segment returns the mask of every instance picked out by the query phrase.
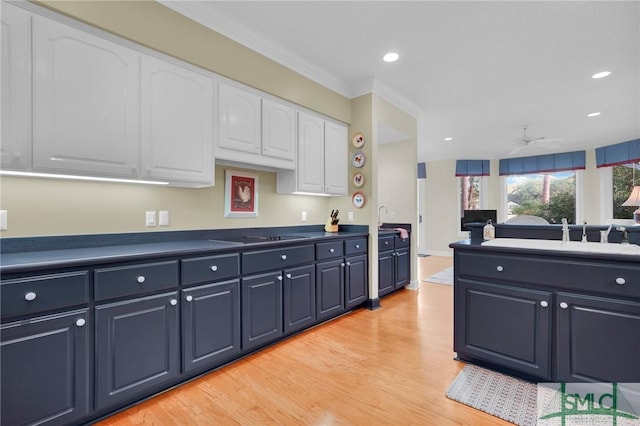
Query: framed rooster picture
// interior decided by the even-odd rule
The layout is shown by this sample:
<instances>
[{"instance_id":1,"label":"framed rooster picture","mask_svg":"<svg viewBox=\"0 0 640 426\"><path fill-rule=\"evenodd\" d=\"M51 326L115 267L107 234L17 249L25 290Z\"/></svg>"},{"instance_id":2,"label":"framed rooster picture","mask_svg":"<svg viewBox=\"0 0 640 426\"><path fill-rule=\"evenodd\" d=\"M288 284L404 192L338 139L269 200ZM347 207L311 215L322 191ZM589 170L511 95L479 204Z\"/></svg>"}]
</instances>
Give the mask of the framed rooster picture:
<instances>
[{"instance_id":1,"label":"framed rooster picture","mask_svg":"<svg viewBox=\"0 0 640 426\"><path fill-rule=\"evenodd\" d=\"M226 169L225 172L225 217L258 217L258 176L254 174Z\"/></svg>"}]
</instances>

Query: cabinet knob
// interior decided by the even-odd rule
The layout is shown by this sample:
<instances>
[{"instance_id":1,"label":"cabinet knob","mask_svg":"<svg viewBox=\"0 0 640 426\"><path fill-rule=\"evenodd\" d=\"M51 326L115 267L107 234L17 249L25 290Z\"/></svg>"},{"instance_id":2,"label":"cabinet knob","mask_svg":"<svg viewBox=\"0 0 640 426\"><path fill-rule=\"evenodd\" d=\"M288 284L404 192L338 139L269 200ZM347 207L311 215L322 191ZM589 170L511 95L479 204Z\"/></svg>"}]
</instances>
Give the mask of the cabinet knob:
<instances>
[{"instance_id":1,"label":"cabinet knob","mask_svg":"<svg viewBox=\"0 0 640 426\"><path fill-rule=\"evenodd\" d=\"M498 265L496 268L496 269L498 272L502 272L504 270L503 266Z\"/></svg>"},{"instance_id":2,"label":"cabinet knob","mask_svg":"<svg viewBox=\"0 0 640 426\"><path fill-rule=\"evenodd\" d=\"M146 279L145 276L141 276L143 275L139 276L138 276L136 280L137 280L137 282L141 284L145 282Z\"/></svg>"},{"instance_id":3,"label":"cabinet knob","mask_svg":"<svg viewBox=\"0 0 640 426\"><path fill-rule=\"evenodd\" d=\"M569 308L568 307L568 304L565 302L561 302L560 304L560 308L565 309Z\"/></svg>"},{"instance_id":4,"label":"cabinet knob","mask_svg":"<svg viewBox=\"0 0 640 426\"><path fill-rule=\"evenodd\" d=\"M332 248L330 249L329 250L330 253L334 253L335 251L336 250Z\"/></svg>"},{"instance_id":5,"label":"cabinet knob","mask_svg":"<svg viewBox=\"0 0 640 426\"><path fill-rule=\"evenodd\" d=\"M351 262L347 262L346 265L349 266L351 265Z\"/></svg>"},{"instance_id":6,"label":"cabinet knob","mask_svg":"<svg viewBox=\"0 0 640 426\"><path fill-rule=\"evenodd\" d=\"M541 306L546 308L547 306L548 308L548 302L544 300L540 302L540 304Z\"/></svg>"},{"instance_id":7,"label":"cabinet knob","mask_svg":"<svg viewBox=\"0 0 640 426\"><path fill-rule=\"evenodd\" d=\"M171 299L170 302L171 305L173 306L177 305L178 301L175 299Z\"/></svg>"},{"instance_id":8,"label":"cabinet knob","mask_svg":"<svg viewBox=\"0 0 640 426\"><path fill-rule=\"evenodd\" d=\"M358 245L357 243L355 246L356 249L359 249L360 247L359 243Z\"/></svg>"},{"instance_id":9,"label":"cabinet knob","mask_svg":"<svg viewBox=\"0 0 640 426\"><path fill-rule=\"evenodd\" d=\"M341 263L341 267L344 267L345 265L345 263Z\"/></svg>"},{"instance_id":10,"label":"cabinet knob","mask_svg":"<svg viewBox=\"0 0 640 426\"><path fill-rule=\"evenodd\" d=\"M212 272L216 272L218 269L219 268L215 265L214 265L210 267L210 269Z\"/></svg>"},{"instance_id":11,"label":"cabinet knob","mask_svg":"<svg viewBox=\"0 0 640 426\"><path fill-rule=\"evenodd\" d=\"M86 323L85 319L81 318L76 321L76 326L81 327L85 325Z\"/></svg>"},{"instance_id":12,"label":"cabinet knob","mask_svg":"<svg viewBox=\"0 0 640 426\"><path fill-rule=\"evenodd\" d=\"M616 283L620 285L624 285L626 282L625 278L619 277L615 279Z\"/></svg>"},{"instance_id":13,"label":"cabinet knob","mask_svg":"<svg viewBox=\"0 0 640 426\"><path fill-rule=\"evenodd\" d=\"M185 299L187 302L191 302L193 300L193 296L189 295L185 297Z\"/></svg>"},{"instance_id":14,"label":"cabinet knob","mask_svg":"<svg viewBox=\"0 0 640 426\"><path fill-rule=\"evenodd\" d=\"M277 275L277 280L282 281L283 279L283 278L280 274L278 277Z\"/></svg>"},{"instance_id":15,"label":"cabinet knob","mask_svg":"<svg viewBox=\"0 0 640 426\"><path fill-rule=\"evenodd\" d=\"M284 253L282 256L281 254L281 259L284 260L288 259L287 258L287 257Z\"/></svg>"},{"instance_id":16,"label":"cabinet knob","mask_svg":"<svg viewBox=\"0 0 640 426\"><path fill-rule=\"evenodd\" d=\"M292 274L288 273L287 275L286 273L286 278L291 279L292 278Z\"/></svg>"},{"instance_id":17,"label":"cabinet knob","mask_svg":"<svg viewBox=\"0 0 640 426\"><path fill-rule=\"evenodd\" d=\"M385 241L384 243L385 245L389 245L389 241Z\"/></svg>"},{"instance_id":18,"label":"cabinet knob","mask_svg":"<svg viewBox=\"0 0 640 426\"><path fill-rule=\"evenodd\" d=\"M25 300L30 301L35 300L37 295L36 294L35 292L29 292L24 295Z\"/></svg>"}]
</instances>

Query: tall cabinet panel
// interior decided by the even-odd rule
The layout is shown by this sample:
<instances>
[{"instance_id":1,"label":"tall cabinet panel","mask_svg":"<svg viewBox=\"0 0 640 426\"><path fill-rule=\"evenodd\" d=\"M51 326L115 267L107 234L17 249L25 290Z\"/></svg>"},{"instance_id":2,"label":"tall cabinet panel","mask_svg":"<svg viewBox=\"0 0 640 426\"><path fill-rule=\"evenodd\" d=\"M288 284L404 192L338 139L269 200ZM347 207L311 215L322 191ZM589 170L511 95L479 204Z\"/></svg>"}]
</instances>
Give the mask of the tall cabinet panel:
<instances>
[{"instance_id":1,"label":"tall cabinet panel","mask_svg":"<svg viewBox=\"0 0 640 426\"><path fill-rule=\"evenodd\" d=\"M0 411L0 424L7 425L41 424L45 422L49 425L65 425L88 414L90 407L90 332L86 322L88 318L86 309L6 324L2 326L0 392L2 396Z\"/></svg>"},{"instance_id":2,"label":"tall cabinet panel","mask_svg":"<svg viewBox=\"0 0 640 426\"><path fill-rule=\"evenodd\" d=\"M324 192L324 120L316 116L300 112L298 116L298 190L312 192Z\"/></svg>"},{"instance_id":3,"label":"tall cabinet panel","mask_svg":"<svg viewBox=\"0 0 640 426\"><path fill-rule=\"evenodd\" d=\"M213 79L197 72L148 56L142 56L141 75L141 100L142 176L146 178L169 179L207 184L213 182Z\"/></svg>"},{"instance_id":4,"label":"tall cabinet panel","mask_svg":"<svg viewBox=\"0 0 640 426\"><path fill-rule=\"evenodd\" d=\"M324 149L325 163L325 192L334 195L347 195L347 190L348 175L347 160L348 151L347 140L347 131L346 127L327 121L325 124L325 145Z\"/></svg>"},{"instance_id":5,"label":"tall cabinet panel","mask_svg":"<svg viewBox=\"0 0 640 426\"><path fill-rule=\"evenodd\" d=\"M139 55L133 51L109 41L38 16L33 16L33 154L34 168L40 171L89 172L95 175L106 174L112 176L135 177L138 169L139 124Z\"/></svg>"},{"instance_id":6,"label":"tall cabinet panel","mask_svg":"<svg viewBox=\"0 0 640 426\"><path fill-rule=\"evenodd\" d=\"M296 136L296 113L292 108L280 103L267 99L262 99L262 155L272 157L293 161L295 160L296 146L297 141Z\"/></svg>"},{"instance_id":7,"label":"tall cabinet panel","mask_svg":"<svg viewBox=\"0 0 640 426\"><path fill-rule=\"evenodd\" d=\"M31 80L31 58L30 54L31 34L31 19L28 12L3 2L2 11L1 91L2 113L2 143L0 147L0 161L3 169L25 170L31 166L31 125L30 116Z\"/></svg>"}]
</instances>

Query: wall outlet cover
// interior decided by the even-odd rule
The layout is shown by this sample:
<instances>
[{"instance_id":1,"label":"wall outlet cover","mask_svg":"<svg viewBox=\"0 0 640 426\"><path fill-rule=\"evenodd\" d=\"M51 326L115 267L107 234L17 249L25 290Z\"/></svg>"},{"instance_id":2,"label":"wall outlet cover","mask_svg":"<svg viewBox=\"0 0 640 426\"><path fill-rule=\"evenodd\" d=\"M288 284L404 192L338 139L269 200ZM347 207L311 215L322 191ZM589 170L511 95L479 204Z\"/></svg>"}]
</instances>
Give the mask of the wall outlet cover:
<instances>
[{"instance_id":1,"label":"wall outlet cover","mask_svg":"<svg viewBox=\"0 0 640 426\"><path fill-rule=\"evenodd\" d=\"M0 230L8 230L8 211L6 210L0 210Z\"/></svg>"},{"instance_id":2,"label":"wall outlet cover","mask_svg":"<svg viewBox=\"0 0 640 426\"><path fill-rule=\"evenodd\" d=\"M156 212L154 211L146 211L145 219L145 223L147 227L152 227L157 225L156 218Z\"/></svg>"},{"instance_id":3,"label":"wall outlet cover","mask_svg":"<svg viewBox=\"0 0 640 426\"><path fill-rule=\"evenodd\" d=\"M302 211L301 214L301 220L302 222L306 222L307 220L307 213L306 211Z\"/></svg>"},{"instance_id":4,"label":"wall outlet cover","mask_svg":"<svg viewBox=\"0 0 640 426\"><path fill-rule=\"evenodd\" d=\"M168 226L169 224L169 211L159 211L159 225L162 226Z\"/></svg>"},{"instance_id":5,"label":"wall outlet cover","mask_svg":"<svg viewBox=\"0 0 640 426\"><path fill-rule=\"evenodd\" d=\"M348 220L349 222L353 222L354 220L354 212L350 211L348 213Z\"/></svg>"}]
</instances>

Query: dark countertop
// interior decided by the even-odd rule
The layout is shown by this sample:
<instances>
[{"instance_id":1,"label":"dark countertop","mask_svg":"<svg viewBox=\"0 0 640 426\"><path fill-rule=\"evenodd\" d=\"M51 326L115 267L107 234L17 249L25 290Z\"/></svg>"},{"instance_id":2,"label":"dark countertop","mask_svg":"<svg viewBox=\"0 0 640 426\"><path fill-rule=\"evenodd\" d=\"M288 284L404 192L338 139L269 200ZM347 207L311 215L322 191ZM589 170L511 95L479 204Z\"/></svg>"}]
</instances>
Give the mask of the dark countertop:
<instances>
[{"instance_id":1,"label":"dark countertop","mask_svg":"<svg viewBox=\"0 0 640 426\"><path fill-rule=\"evenodd\" d=\"M249 228L222 230L177 231L138 233L14 238L1 239L0 272L5 273L23 272L54 268L98 264L119 261L142 260L162 256L171 256L204 255L227 252L237 252L270 247L293 245L307 242L312 243L327 239L348 238L368 235L368 226L341 225L339 233L326 233L321 226L266 228ZM280 240L270 240L265 237L282 236L287 238ZM253 237L244 238L249 235Z\"/></svg>"}]
</instances>

